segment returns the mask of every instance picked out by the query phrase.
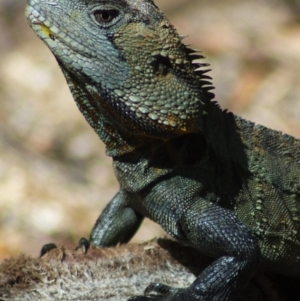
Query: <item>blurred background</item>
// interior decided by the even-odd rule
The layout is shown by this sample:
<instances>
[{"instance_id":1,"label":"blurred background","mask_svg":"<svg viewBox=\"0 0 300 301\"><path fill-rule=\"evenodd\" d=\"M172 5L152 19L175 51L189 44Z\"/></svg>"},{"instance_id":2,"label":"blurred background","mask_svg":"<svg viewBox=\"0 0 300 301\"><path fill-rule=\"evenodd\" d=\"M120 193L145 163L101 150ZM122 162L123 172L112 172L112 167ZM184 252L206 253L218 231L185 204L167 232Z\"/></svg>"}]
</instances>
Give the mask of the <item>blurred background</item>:
<instances>
[{"instance_id":1,"label":"blurred background","mask_svg":"<svg viewBox=\"0 0 300 301\"><path fill-rule=\"evenodd\" d=\"M63 77L52 54L30 29L24 16L25 0L0 0L0 259L17 255L21 252L37 256L42 245L49 242L75 247L80 237L87 237L100 212L117 191L118 185L112 172L111 159L105 156L104 146L79 112L73 100ZM202 50L211 66L216 98L222 107L244 117L300 138L300 0L226 0L156 0L157 5L166 13L181 34L190 34L184 42ZM165 234L160 227L146 220L134 239L138 242Z\"/></svg>"}]
</instances>

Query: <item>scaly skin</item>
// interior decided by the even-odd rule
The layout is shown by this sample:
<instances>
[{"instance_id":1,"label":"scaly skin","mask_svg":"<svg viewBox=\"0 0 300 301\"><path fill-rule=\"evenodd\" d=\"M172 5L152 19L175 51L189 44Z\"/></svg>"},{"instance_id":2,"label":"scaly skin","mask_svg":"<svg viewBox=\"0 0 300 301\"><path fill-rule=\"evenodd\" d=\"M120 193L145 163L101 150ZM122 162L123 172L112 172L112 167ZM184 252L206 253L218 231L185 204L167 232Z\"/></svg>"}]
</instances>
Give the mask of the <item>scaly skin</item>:
<instances>
[{"instance_id":1,"label":"scaly skin","mask_svg":"<svg viewBox=\"0 0 300 301\"><path fill-rule=\"evenodd\" d=\"M211 87L202 65L192 61L200 57L181 43L182 39L167 19L151 0L28 0L27 15L31 27L53 52L66 78L77 105L89 123L106 145L108 155L113 157L114 170L120 185L120 190L97 220L90 237L90 244L104 247L126 242L133 236L145 216L157 222L173 237L195 248L216 258L213 264L206 268L188 288L176 289L159 284L152 284L146 290L146 295L130 298L135 301L154 300L200 300L227 301L235 290L248 281L260 265L279 273L300 277L300 141L291 137L244 120L220 109L212 99Z\"/></svg>"}]
</instances>

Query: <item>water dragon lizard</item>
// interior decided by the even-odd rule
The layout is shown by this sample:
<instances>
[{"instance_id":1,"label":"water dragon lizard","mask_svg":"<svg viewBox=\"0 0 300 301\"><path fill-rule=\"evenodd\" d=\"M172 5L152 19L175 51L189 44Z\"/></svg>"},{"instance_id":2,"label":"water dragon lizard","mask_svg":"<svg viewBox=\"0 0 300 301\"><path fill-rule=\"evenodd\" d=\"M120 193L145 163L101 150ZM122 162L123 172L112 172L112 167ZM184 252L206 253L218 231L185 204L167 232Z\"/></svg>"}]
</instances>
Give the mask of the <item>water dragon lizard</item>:
<instances>
[{"instance_id":1,"label":"water dragon lizard","mask_svg":"<svg viewBox=\"0 0 300 301\"><path fill-rule=\"evenodd\" d=\"M103 247L128 242L139 227L144 217L148 217L158 223L174 238L215 258L214 262L204 270L188 288L174 288L153 282L146 290L145 295L132 297L130 301L180 301L221 301L228 300L233 293L250 279L259 266L287 275L300 277L300 141L290 136L253 123L221 109L213 99L212 87L204 64L193 60L202 58L199 54L182 43L182 38L152 0L28 0L26 13L31 27L50 49L56 58L77 104L87 121L106 145L107 155L113 157L113 167L121 188L99 217L90 235L89 244Z\"/></svg>"}]
</instances>

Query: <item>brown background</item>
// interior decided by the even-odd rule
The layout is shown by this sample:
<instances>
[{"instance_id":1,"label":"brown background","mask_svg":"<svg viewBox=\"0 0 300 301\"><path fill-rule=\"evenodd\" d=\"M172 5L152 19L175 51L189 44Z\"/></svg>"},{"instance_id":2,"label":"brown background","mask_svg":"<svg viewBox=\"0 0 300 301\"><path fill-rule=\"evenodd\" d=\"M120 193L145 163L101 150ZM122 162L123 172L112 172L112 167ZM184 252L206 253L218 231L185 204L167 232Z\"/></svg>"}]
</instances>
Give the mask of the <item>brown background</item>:
<instances>
[{"instance_id":1,"label":"brown background","mask_svg":"<svg viewBox=\"0 0 300 301\"><path fill-rule=\"evenodd\" d=\"M75 106L63 77L51 53L28 27L23 13L26 2L18 0L0 0L0 259L23 252L36 256L43 244L52 241L60 244L75 245L80 237L87 236L101 210L119 188L111 169L111 159L105 156L103 144L89 127ZM175 0L155 1L176 26L181 34L189 34L186 42L202 50L213 70L212 74L217 99L221 105L246 118L293 135L300 138L300 24L298 19L300 11L297 1L267 0ZM147 220L136 236L134 241L140 241L164 234L160 228Z\"/></svg>"}]
</instances>

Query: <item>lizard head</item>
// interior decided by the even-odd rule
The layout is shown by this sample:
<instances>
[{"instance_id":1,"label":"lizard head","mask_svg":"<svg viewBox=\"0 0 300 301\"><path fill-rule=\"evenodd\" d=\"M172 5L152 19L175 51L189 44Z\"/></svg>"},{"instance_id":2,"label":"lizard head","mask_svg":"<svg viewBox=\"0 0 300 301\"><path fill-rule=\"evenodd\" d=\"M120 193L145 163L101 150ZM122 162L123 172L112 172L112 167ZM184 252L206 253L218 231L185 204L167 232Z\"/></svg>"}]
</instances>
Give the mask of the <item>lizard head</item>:
<instances>
[{"instance_id":1,"label":"lizard head","mask_svg":"<svg viewBox=\"0 0 300 301\"><path fill-rule=\"evenodd\" d=\"M125 128L135 135L146 135L156 137L167 137L200 131L202 117L205 112L205 106L214 95L208 92L211 88L204 71L198 69L203 65L194 63L193 59L201 57L182 43L182 38L164 15L151 0L28 0L27 17L31 26L52 51L59 63L66 77L74 98L90 124L95 128L95 124L100 123L103 116L117 127Z\"/></svg>"}]
</instances>

